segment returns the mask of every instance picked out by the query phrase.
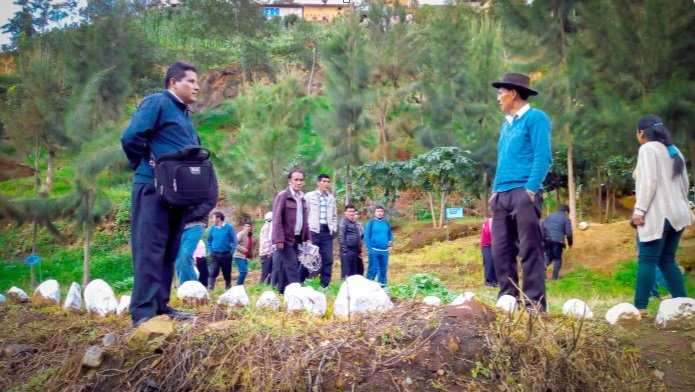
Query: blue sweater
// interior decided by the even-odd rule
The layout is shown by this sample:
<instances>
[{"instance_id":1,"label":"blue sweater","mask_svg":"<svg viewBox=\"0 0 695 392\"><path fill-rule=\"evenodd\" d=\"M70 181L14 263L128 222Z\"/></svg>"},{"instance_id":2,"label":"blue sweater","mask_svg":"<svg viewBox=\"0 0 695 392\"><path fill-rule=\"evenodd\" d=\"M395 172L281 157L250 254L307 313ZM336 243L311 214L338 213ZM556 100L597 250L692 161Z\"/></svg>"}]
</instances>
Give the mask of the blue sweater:
<instances>
[{"instance_id":1,"label":"blue sweater","mask_svg":"<svg viewBox=\"0 0 695 392\"><path fill-rule=\"evenodd\" d=\"M493 188L493 192L502 192L521 187L534 192L541 190L543 182L552 162L550 141L551 137L551 125L550 120L546 114L538 109L530 108L521 118L517 119L510 125L506 120L501 128L498 150L498 161Z\"/></svg>"},{"instance_id":2,"label":"blue sweater","mask_svg":"<svg viewBox=\"0 0 695 392\"><path fill-rule=\"evenodd\" d=\"M367 224L365 228L364 235L365 243L369 253L388 252L388 242L393 240L393 235L391 231L389 223L384 219L380 220L373 217Z\"/></svg>"},{"instance_id":3,"label":"blue sweater","mask_svg":"<svg viewBox=\"0 0 695 392\"><path fill-rule=\"evenodd\" d=\"M227 252L234 253L237 246L237 237L234 228L228 223L224 222L222 226L213 225L209 231L207 239L207 249L211 252L225 253Z\"/></svg>"},{"instance_id":4,"label":"blue sweater","mask_svg":"<svg viewBox=\"0 0 695 392\"><path fill-rule=\"evenodd\" d=\"M199 139L194 127L186 112L187 105L181 102L168 91L148 95L142 102L134 114L129 125L122 134L121 141L123 149L128 159L130 167L135 170L134 183L152 183L154 179L153 169L149 166L150 152L156 157L180 150L186 147L199 144Z\"/></svg>"}]
</instances>

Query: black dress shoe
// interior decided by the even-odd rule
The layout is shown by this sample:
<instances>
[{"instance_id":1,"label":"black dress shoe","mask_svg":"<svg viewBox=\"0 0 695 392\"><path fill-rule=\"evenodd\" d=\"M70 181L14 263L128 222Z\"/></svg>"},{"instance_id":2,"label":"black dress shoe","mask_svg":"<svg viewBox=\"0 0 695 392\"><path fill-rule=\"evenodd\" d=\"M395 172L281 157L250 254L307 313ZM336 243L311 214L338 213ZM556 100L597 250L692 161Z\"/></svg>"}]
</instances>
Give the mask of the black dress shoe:
<instances>
[{"instance_id":1,"label":"black dress shoe","mask_svg":"<svg viewBox=\"0 0 695 392\"><path fill-rule=\"evenodd\" d=\"M146 317L141 318L138 320L133 322L132 326L136 328L143 324L152 318L154 316L148 316Z\"/></svg>"},{"instance_id":2,"label":"black dress shoe","mask_svg":"<svg viewBox=\"0 0 695 392\"><path fill-rule=\"evenodd\" d=\"M167 306L163 314L164 314L175 320L189 320L194 318L194 315L192 313L180 311L175 309L170 306Z\"/></svg>"}]
</instances>

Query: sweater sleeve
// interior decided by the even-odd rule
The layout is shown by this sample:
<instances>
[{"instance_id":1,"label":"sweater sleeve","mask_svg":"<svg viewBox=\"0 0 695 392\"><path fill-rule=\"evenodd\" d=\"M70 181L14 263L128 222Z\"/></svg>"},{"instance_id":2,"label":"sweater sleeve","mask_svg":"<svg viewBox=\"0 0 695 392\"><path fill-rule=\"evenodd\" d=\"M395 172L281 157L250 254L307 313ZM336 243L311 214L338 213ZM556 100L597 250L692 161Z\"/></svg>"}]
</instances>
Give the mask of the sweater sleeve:
<instances>
[{"instance_id":1,"label":"sweater sleeve","mask_svg":"<svg viewBox=\"0 0 695 392\"><path fill-rule=\"evenodd\" d=\"M248 250L244 243L243 244L242 237L243 233L242 232L238 232L236 236L236 241L237 243L236 250L243 254L246 254Z\"/></svg>"},{"instance_id":2,"label":"sweater sleeve","mask_svg":"<svg viewBox=\"0 0 695 392\"><path fill-rule=\"evenodd\" d=\"M571 220L568 218L566 218L565 221L564 229L565 233L564 233L567 238L567 243L570 247L573 246L573 237Z\"/></svg>"},{"instance_id":3,"label":"sweater sleeve","mask_svg":"<svg viewBox=\"0 0 695 392\"><path fill-rule=\"evenodd\" d=\"M230 234L231 240L231 252L233 255L236 250L238 243L236 234L234 229L232 225L228 225L228 229Z\"/></svg>"},{"instance_id":4,"label":"sweater sleeve","mask_svg":"<svg viewBox=\"0 0 695 392\"><path fill-rule=\"evenodd\" d=\"M282 191L276 195L273 204L272 213L273 211L272 230L272 244L285 243L284 232L284 223L283 219L284 201L284 194Z\"/></svg>"},{"instance_id":5,"label":"sweater sleeve","mask_svg":"<svg viewBox=\"0 0 695 392\"><path fill-rule=\"evenodd\" d=\"M371 238L370 233L371 235L371 230L372 220L369 220L366 225L365 227L364 238L364 242L367 248L367 249L371 249Z\"/></svg>"},{"instance_id":6,"label":"sweater sleeve","mask_svg":"<svg viewBox=\"0 0 695 392\"><path fill-rule=\"evenodd\" d=\"M646 143L640 147L638 155L636 183L636 202L634 212L635 215L644 216L648 211L656 192L658 171L658 166L657 157L654 151Z\"/></svg>"},{"instance_id":7,"label":"sweater sleeve","mask_svg":"<svg viewBox=\"0 0 695 392\"><path fill-rule=\"evenodd\" d=\"M529 119L529 134L531 143L533 150L533 161L530 174L524 187L528 190L534 192L540 190L543 182L552 162L551 149L551 124L549 118L543 113L539 111L534 111L534 114L538 114L533 119Z\"/></svg>"},{"instance_id":8,"label":"sweater sleeve","mask_svg":"<svg viewBox=\"0 0 695 392\"><path fill-rule=\"evenodd\" d=\"M139 166L143 159L147 149L147 143L149 136L155 128L159 118L160 112L160 100L155 96L150 96L143 101L134 114L129 125L123 133L121 139L122 147L127 157L130 166L134 171Z\"/></svg>"}]
</instances>

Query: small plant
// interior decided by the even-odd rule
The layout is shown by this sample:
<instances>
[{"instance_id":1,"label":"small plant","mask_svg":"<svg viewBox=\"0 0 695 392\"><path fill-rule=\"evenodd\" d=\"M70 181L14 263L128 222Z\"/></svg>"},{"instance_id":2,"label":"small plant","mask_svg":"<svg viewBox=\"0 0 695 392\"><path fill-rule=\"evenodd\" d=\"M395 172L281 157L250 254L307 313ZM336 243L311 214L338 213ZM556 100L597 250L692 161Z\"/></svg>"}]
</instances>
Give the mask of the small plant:
<instances>
[{"instance_id":1,"label":"small plant","mask_svg":"<svg viewBox=\"0 0 695 392\"><path fill-rule=\"evenodd\" d=\"M480 361L476 361L476 365L475 368L471 369L471 374L473 378L478 378L480 375L485 377L486 378L490 378L491 376L491 369L483 365Z\"/></svg>"}]
</instances>

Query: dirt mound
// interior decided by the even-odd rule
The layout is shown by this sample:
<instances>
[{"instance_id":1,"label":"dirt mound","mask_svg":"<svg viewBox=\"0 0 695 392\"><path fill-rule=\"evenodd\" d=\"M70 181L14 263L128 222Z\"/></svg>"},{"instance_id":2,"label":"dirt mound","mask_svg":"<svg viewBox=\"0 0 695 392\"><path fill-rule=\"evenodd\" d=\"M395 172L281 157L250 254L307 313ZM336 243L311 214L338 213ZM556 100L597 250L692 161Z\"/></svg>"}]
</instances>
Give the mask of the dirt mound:
<instances>
[{"instance_id":1,"label":"dirt mound","mask_svg":"<svg viewBox=\"0 0 695 392\"><path fill-rule=\"evenodd\" d=\"M636 232L630 225L628 220L607 224L590 224L588 229L584 230L574 229L574 246L566 250L565 261L568 266L580 265L584 267L596 269L605 272L613 272L615 267L619 262L630 259L637 260ZM695 226L689 226L685 231L681 239L677 255L677 262L688 269L695 268Z\"/></svg>"},{"instance_id":2,"label":"dirt mound","mask_svg":"<svg viewBox=\"0 0 695 392\"><path fill-rule=\"evenodd\" d=\"M434 308L413 302L404 302L388 313L341 321L318 320L300 316L273 326L280 319L275 315L268 319L239 312L224 313L219 309L202 309L195 324L178 324L176 337L159 353L144 355L132 351L123 343L131 330L126 317L91 318L80 315L53 313L30 307L10 306L0 309L0 345L4 348L19 344L32 349L11 354L0 363L0 390L32 387L44 390L137 390L145 385L157 386L162 391L210 389L215 390L312 390L407 390L461 389L464 385L477 384L470 371L486 357L484 331L496 316L477 301L463 306ZM100 344L102 336L109 332L115 334L119 344L106 350L106 361L98 370L81 368L80 361L87 347ZM206 326L221 319L232 322L229 329L210 331ZM256 317L251 325L248 317Z\"/></svg>"}]
</instances>

